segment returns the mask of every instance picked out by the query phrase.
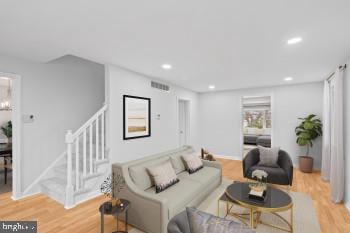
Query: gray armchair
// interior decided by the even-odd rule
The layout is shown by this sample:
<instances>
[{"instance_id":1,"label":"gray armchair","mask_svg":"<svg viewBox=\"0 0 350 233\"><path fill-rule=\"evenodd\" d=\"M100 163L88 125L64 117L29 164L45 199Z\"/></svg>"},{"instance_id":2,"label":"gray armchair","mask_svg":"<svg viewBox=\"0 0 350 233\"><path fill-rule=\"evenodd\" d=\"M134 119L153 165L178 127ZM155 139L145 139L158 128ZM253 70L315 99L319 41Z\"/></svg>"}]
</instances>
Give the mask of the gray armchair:
<instances>
[{"instance_id":1,"label":"gray armchair","mask_svg":"<svg viewBox=\"0 0 350 233\"><path fill-rule=\"evenodd\" d=\"M277 162L278 166L272 167L262 166L258 164L260 160L260 155L259 150L260 149L256 148L249 151L243 160L243 175L245 178L252 179L251 175L253 171L258 169L263 170L268 173L267 182L274 184L283 185L292 185L293 177L293 164L291 159L288 153L282 150L279 151L278 161Z\"/></svg>"},{"instance_id":2,"label":"gray armchair","mask_svg":"<svg viewBox=\"0 0 350 233\"><path fill-rule=\"evenodd\" d=\"M167 227L167 232L170 233L191 233L189 219L188 221L188 216L186 211L182 211L171 219ZM227 232L247 233L254 233L255 231L244 225L239 223L235 223L236 226L235 226L228 231Z\"/></svg>"}]
</instances>

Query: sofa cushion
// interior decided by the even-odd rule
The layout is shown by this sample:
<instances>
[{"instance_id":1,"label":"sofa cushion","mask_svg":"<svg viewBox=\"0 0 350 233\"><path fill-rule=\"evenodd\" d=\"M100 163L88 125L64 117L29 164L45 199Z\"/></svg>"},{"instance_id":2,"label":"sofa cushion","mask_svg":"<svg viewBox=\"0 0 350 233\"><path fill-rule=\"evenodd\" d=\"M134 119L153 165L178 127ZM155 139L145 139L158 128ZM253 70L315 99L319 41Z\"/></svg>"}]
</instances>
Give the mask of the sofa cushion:
<instances>
[{"instance_id":1,"label":"sofa cushion","mask_svg":"<svg viewBox=\"0 0 350 233\"><path fill-rule=\"evenodd\" d=\"M169 161L169 157L167 156L163 157L146 161L143 162L129 167L129 172L130 176L133 181L140 189L145 190L153 186L153 182L150 175L149 174L147 168L150 167Z\"/></svg>"},{"instance_id":2,"label":"sofa cushion","mask_svg":"<svg viewBox=\"0 0 350 233\"><path fill-rule=\"evenodd\" d=\"M180 181L179 182L160 193L156 194L167 199L168 201L168 206L169 210L168 215L169 219L184 209L188 203L189 203L201 192L202 188L202 184L193 180L187 179L180 179ZM145 191L151 193L155 194L155 187L150 188Z\"/></svg>"},{"instance_id":3,"label":"sofa cushion","mask_svg":"<svg viewBox=\"0 0 350 233\"><path fill-rule=\"evenodd\" d=\"M205 166L204 168L196 172L197 173L190 174L187 172L183 172L179 174L178 175L178 176L180 180L184 179L188 179L201 183L202 185L206 185L209 183L210 183L215 180L220 179L221 173L220 169L215 168L213 167L209 167Z\"/></svg>"},{"instance_id":4,"label":"sofa cushion","mask_svg":"<svg viewBox=\"0 0 350 233\"><path fill-rule=\"evenodd\" d=\"M184 155L193 153L195 151L190 147L184 147L184 150L179 151L172 154L170 156L171 161L176 173L177 174L178 174L186 170L185 164L183 159L182 156Z\"/></svg>"},{"instance_id":5,"label":"sofa cushion","mask_svg":"<svg viewBox=\"0 0 350 233\"><path fill-rule=\"evenodd\" d=\"M203 163L201 159L194 153L192 154L187 154L182 156L186 164L187 169L190 174L194 173L203 168Z\"/></svg>"},{"instance_id":6,"label":"sofa cushion","mask_svg":"<svg viewBox=\"0 0 350 233\"><path fill-rule=\"evenodd\" d=\"M148 170L155 184L156 192L157 193L164 191L164 190L178 182L179 180L172 166L170 161L168 161L164 163L153 167L149 167Z\"/></svg>"},{"instance_id":7,"label":"sofa cushion","mask_svg":"<svg viewBox=\"0 0 350 233\"><path fill-rule=\"evenodd\" d=\"M184 162L182 158L182 154L178 155L171 155L170 158L172 164L176 174L178 174L186 170L186 168Z\"/></svg>"}]
</instances>

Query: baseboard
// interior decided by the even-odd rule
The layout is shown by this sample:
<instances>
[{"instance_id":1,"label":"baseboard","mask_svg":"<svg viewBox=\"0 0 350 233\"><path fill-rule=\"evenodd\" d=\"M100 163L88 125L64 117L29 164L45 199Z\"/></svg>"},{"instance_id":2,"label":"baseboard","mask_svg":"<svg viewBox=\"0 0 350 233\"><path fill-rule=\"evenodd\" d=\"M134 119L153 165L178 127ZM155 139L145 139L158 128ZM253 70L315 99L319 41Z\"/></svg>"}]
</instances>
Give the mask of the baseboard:
<instances>
[{"instance_id":1,"label":"baseboard","mask_svg":"<svg viewBox=\"0 0 350 233\"><path fill-rule=\"evenodd\" d=\"M11 195L11 199L14 201L17 201L25 198L30 197L34 195L40 194L42 192L38 191L36 192L35 192L27 194L23 195L25 194L21 194L15 197L14 195Z\"/></svg>"},{"instance_id":2,"label":"baseboard","mask_svg":"<svg viewBox=\"0 0 350 233\"><path fill-rule=\"evenodd\" d=\"M345 203L345 206L350 213L350 201L347 203Z\"/></svg>"},{"instance_id":3,"label":"baseboard","mask_svg":"<svg viewBox=\"0 0 350 233\"><path fill-rule=\"evenodd\" d=\"M215 154L214 157L219 158L231 160L240 161L242 160L242 158L238 156L234 156L220 155Z\"/></svg>"},{"instance_id":4,"label":"baseboard","mask_svg":"<svg viewBox=\"0 0 350 233\"><path fill-rule=\"evenodd\" d=\"M91 199L93 199L99 196L103 195L100 190L95 190L97 191L94 191L90 194L87 195L87 197L81 200L76 202L74 205L75 206L70 207L72 208ZM65 209L69 209L71 208L67 208Z\"/></svg>"}]
</instances>

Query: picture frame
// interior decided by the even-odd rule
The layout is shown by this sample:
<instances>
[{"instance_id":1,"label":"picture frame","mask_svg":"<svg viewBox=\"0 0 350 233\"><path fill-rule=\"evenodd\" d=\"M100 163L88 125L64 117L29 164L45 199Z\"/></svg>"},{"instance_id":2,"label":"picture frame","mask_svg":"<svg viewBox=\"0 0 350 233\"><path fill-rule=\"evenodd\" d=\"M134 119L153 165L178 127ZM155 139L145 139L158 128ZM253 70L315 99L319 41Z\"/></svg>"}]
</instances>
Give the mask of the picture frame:
<instances>
[{"instance_id":1,"label":"picture frame","mask_svg":"<svg viewBox=\"0 0 350 233\"><path fill-rule=\"evenodd\" d=\"M126 140L149 137L151 136L151 100L150 98L135 96L127 95L123 95L123 139Z\"/></svg>"}]
</instances>

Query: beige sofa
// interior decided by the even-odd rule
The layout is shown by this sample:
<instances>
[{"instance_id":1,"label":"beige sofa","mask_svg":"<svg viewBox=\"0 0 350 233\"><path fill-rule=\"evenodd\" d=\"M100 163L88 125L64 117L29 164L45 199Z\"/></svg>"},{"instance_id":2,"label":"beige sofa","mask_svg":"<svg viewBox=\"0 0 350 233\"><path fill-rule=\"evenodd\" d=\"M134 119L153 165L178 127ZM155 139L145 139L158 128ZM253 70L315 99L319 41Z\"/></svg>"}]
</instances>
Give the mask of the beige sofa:
<instances>
[{"instance_id":1,"label":"beige sofa","mask_svg":"<svg viewBox=\"0 0 350 233\"><path fill-rule=\"evenodd\" d=\"M120 197L131 201L131 207L129 211L128 222L138 228L148 233L166 233L167 225L170 219L188 206L198 206L215 188L221 184L222 174L221 164L215 162L203 161L204 168L193 174L189 174L186 169L182 159L182 155L195 152L191 146L186 146L179 149L169 151L137 160L121 164L113 164L112 168L114 173L120 173L125 177L126 186L121 192ZM170 160L180 181L164 191L156 194L154 185L147 171L147 167L150 167L166 161Z\"/></svg>"}]
</instances>

